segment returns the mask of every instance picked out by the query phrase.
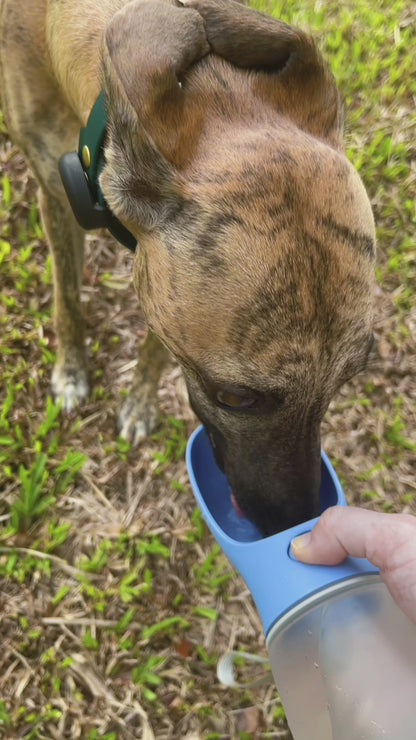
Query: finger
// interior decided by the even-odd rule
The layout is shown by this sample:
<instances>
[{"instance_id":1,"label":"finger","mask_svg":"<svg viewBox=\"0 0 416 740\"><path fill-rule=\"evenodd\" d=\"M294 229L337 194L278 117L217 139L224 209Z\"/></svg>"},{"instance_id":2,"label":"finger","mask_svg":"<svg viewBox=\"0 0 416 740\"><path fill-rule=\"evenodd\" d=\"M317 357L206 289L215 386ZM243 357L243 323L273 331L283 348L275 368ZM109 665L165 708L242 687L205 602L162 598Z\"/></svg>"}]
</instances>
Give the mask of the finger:
<instances>
[{"instance_id":1,"label":"finger","mask_svg":"<svg viewBox=\"0 0 416 740\"><path fill-rule=\"evenodd\" d=\"M303 562L321 564L335 565L343 561L348 554L353 554L357 557L364 557L365 553L362 538L362 524L357 527L357 522L353 523L355 510L342 507L332 507L324 512L312 531L292 541L291 548L295 557ZM365 511L359 510L360 519Z\"/></svg>"},{"instance_id":2,"label":"finger","mask_svg":"<svg viewBox=\"0 0 416 740\"><path fill-rule=\"evenodd\" d=\"M396 551L401 548L403 540L403 527L416 538L416 519L412 516L393 514L382 514L352 507L331 507L324 512L311 532L306 537L296 538L291 544L293 555L303 562L322 564L337 564L343 561L348 554L358 558L366 557L377 567L384 569L388 567Z\"/></svg>"},{"instance_id":3,"label":"finger","mask_svg":"<svg viewBox=\"0 0 416 740\"><path fill-rule=\"evenodd\" d=\"M311 532L294 539L291 544L292 553L300 561L312 564L336 565L343 561L348 554L357 557L365 557L374 565L380 569L380 574L395 601L407 616L416 622L416 517L402 514L387 514L354 508L334 507L325 511Z\"/></svg>"}]
</instances>

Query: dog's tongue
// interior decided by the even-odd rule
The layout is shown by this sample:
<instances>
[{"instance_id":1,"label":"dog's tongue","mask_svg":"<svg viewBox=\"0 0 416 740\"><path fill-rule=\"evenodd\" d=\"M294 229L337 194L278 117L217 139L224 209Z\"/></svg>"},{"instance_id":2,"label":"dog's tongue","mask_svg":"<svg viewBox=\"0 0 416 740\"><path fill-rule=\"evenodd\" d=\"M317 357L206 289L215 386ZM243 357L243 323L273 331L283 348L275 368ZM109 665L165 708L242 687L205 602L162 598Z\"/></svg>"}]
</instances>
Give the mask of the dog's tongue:
<instances>
[{"instance_id":1,"label":"dog's tongue","mask_svg":"<svg viewBox=\"0 0 416 740\"><path fill-rule=\"evenodd\" d=\"M234 494L232 492L231 495L231 502L238 516L242 518L244 515L240 507L239 506Z\"/></svg>"}]
</instances>

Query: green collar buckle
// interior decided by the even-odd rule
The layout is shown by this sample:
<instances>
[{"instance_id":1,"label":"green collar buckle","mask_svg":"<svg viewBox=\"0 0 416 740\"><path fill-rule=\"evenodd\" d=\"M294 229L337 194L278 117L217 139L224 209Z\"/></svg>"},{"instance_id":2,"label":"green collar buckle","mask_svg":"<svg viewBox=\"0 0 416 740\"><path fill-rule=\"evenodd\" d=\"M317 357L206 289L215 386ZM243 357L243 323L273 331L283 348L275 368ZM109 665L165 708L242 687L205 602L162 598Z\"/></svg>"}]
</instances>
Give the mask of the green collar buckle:
<instances>
[{"instance_id":1,"label":"green collar buckle","mask_svg":"<svg viewBox=\"0 0 416 740\"><path fill-rule=\"evenodd\" d=\"M80 132L78 152L71 152L62 156L59 163L59 169L64 188L76 219L81 227L86 230L105 228L109 230L116 240L134 252L137 244L136 239L121 223L108 208L99 184L99 177L105 163L104 152L104 145L107 129L107 117L103 90L98 97L91 111L86 127L82 128Z\"/></svg>"}]
</instances>

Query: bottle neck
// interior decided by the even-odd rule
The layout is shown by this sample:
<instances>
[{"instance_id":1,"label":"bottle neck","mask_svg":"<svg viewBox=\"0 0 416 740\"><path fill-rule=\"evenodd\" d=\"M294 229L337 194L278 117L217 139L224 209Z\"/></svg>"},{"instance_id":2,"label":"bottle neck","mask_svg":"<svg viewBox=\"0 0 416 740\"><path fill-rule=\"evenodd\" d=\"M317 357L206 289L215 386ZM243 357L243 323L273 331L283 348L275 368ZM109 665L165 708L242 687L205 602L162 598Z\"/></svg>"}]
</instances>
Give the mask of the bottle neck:
<instances>
[{"instance_id":1,"label":"bottle neck","mask_svg":"<svg viewBox=\"0 0 416 740\"><path fill-rule=\"evenodd\" d=\"M266 645L268 649L270 645L285 628L320 605L336 596L343 595L355 589L366 588L375 583L382 582L379 573L373 572L366 572L356 575L351 575L325 586L319 590L307 596L278 617L276 621L271 625L266 635Z\"/></svg>"}]
</instances>

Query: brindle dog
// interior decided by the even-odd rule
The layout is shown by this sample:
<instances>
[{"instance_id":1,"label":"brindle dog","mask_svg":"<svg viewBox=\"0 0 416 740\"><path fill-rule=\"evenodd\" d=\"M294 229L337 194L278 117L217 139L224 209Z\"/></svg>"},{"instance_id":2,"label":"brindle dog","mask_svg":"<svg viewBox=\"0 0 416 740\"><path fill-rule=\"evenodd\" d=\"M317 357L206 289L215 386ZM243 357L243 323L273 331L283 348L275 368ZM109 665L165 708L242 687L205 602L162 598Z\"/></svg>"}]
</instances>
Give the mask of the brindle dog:
<instances>
[{"instance_id":1,"label":"brindle dog","mask_svg":"<svg viewBox=\"0 0 416 740\"><path fill-rule=\"evenodd\" d=\"M101 184L108 206L137 239L134 282L150 332L142 348L133 387L120 416L123 435L137 438L151 431L155 418L157 382L169 349L183 368L192 406L208 430L218 462L224 468L239 506L267 534L318 514L320 422L336 389L365 365L371 338L374 228L371 210L361 180L342 152L342 107L336 85L313 41L301 31L229 0L2 0L1 83L4 110L11 137L21 147L39 182L42 215L53 258L58 359L52 378L54 393L69 409L87 394L87 375L79 294L84 236L71 214L58 174L58 158L76 146L80 126L84 124L102 86L106 92L109 126Z\"/></svg>"}]
</instances>

